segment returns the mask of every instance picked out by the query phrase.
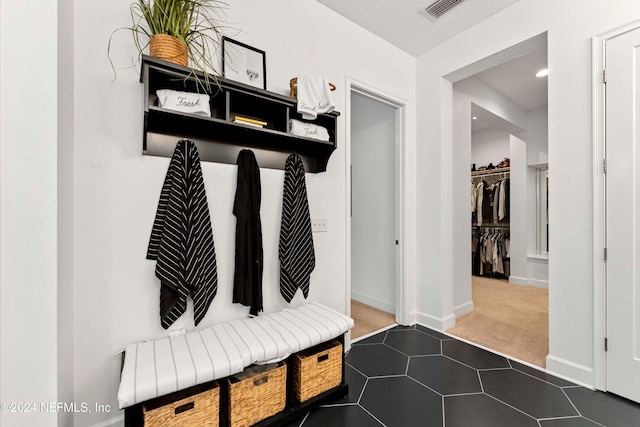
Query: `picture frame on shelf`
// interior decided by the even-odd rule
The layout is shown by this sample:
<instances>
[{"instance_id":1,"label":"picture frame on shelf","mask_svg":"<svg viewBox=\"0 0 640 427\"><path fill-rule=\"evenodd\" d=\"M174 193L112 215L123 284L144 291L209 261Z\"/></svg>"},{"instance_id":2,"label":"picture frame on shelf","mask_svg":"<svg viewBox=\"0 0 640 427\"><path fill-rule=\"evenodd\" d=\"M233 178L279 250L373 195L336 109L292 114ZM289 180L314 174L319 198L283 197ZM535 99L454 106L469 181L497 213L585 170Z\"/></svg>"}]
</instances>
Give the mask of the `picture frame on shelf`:
<instances>
[{"instance_id":1,"label":"picture frame on shelf","mask_svg":"<svg viewBox=\"0 0 640 427\"><path fill-rule=\"evenodd\" d=\"M258 88L266 90L266 53L263 51L225 36L222 39L222 62L223 74L225 78L249 85Z\"/></svg>"}]
</instances>

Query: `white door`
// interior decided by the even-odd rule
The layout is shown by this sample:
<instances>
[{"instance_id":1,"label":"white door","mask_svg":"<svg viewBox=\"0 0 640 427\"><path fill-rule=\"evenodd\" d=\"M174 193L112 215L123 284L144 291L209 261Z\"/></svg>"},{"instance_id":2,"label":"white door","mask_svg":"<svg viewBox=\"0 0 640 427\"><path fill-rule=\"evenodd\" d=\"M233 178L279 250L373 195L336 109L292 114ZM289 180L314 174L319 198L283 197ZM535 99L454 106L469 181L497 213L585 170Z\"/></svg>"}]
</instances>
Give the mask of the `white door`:
<instances>
[{"instance_id":1,"label":"white door","mask_svg":"<svg viewBox=\"0 0 640 427\"><path fill-rule=\"evenodd\" d=\"M397 207L396 180L396 117L397 107L388 104L357 92L351 92L351 297L355 300L377 308L386 312L396 314L397 269L396 242L398 238L396 214Z\"/></svg>"},{"instance_id":2,"label":"white door","mask_svg":"<svg viewBox=\"0 0 640 427\"><path fill-rule=\"evenodd\" d=\"M606 184L606 243L607 251L606 274L607 304L607 390L640 403L640 127L640 35L640 29L623 34L606 42L605 63L607 76L605 109L606 113L606 159L607 163Z\"/></svg>"}]
</instances>

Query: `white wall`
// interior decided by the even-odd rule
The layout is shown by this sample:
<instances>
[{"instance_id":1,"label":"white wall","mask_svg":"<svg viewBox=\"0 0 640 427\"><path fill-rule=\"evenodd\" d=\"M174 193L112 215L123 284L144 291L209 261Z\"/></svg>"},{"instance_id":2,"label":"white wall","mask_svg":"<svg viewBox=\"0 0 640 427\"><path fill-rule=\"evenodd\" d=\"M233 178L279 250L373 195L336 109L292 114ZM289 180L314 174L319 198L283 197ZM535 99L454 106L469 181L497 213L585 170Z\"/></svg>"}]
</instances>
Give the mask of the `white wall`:
<instances>
[{"instance_id":1,"label":"white wall","mask_svg":"<svg viewBox=\"0 0 640 427\"><path fill-rule=\"evenodd\" d=\"M456 165L456 169L467 172L452 177L452 188L462 188L462 182L466 182L467 192L467 198L451 197L451 201L454 205L452 212L456 224L465 224L451 230L452 244L451 249L455 267L452 273L452 286L453 312L456 318L473 311L474 305L472 299L471 272L471 216L469 195L470 175L470 165L472 161L472 135L471 128L472 106L470 95L454 89L453 98L453 117L454 121L453 132L453 150L455 154L452 160Z\"/></svg>"},{"instance_id":2,"label":"white wall","mask_svg":"<svg viewBox=\"0 0 640 427\"><path fill-rule=\"evenodd\" d=\"M510 171L510 232L511 236L510 245L510 271L509 282L513 284L528 285L527 268L527 252L529 235L527 232L528 196L527 179L527 142L514 135L510 135L511 168Z\"/></svg>"},{"instance_id":3,"label":"white wall","mask_svg":"<svg viewBox=\"0 0 640 427\"><path fill-rule=\"evenodd\" d=\"M129 0L98 3L77 1L75 5L75 84L74 217L75 221L74 282L74 399L116 406L119 366L118 353L127 343L164 336L167 332L160 327L158 311L159 284L154 275L154 263L145 259L146 246L169 159L142 155L141 86L138 80L138 68L120 70L114 83L106 52L106 43L113 30L129 22ZM287 94L289 79L300 74L315 72L326 75L339 89L333 94L337 111L344 111L347 93L345 80L352 77L408 101L408 128L414 129L415 59L359 28L313 0L269 2L229 1L228 22L244 30L238 34L228 34L233 38L266 51L268 90ZM347 304L345 284L345 222L347 217L345 148L345 115L339 118L338 147L329 161L327 173L306 174L311 216L328 218L328 233L314 233L316 267L311 278L310 298L344 312ZM248 308L231 304L235 220L231 212L236 180L236 166L203 162L203 172L211 212L218 264L219 291L200 327L247 315ZM276 311L286 306L278 291L277 247L281 206L283 171L262 169L262 218L265 258L263 291L265 311ZM114 61L119 68L130 65L134 49L129 34L116 35L112 49ZM76 414L76 425L93 425L118 416L118 410L107 414ZM194 327L191 306L171 329ZM298 305L303 301L299 293L291 304ZM415 144L412 130L408 135L409 146Z\"/></svg>"},{"instance_id":4,"label":"white wall","mask_svg":"<svg viewBox=\"0 0 640 427\"><path fill-rule=\"evenodd\" d=\"M537 253L537 202L537 189L538 183L537 168L548 164L548 108L545 106L528 112L527 129L527 161L528 169L527 186L528 190L527 231L529 237L527 249L527 285L546 288L549 282L548 254L542 255Z\"/></svg>"},{"instance_id":5,"label":"white wall","mask_svg":"<svg viewBox=\"0 0 640 427\"><path fill-rule=\"evenodd\" d=\"M57 402L57 352L58 340L57 319L57 141L57 3L46 1L27 2L7 0L0 3L0 402L19 403L34 402L38 407L28 407L32 412L26 414L0 411L0 426L57 426L57 413L41 411L40 402Z\"/></svg>"},{"instance_id":6,"label":"white wall","mask_svg":"<svg viewBox=\"0 0 640 427\"><path fill-rule=\"evenodd\" d=\"M396 170L395 166L396 148L396 108L358 93L353 93L351 97L351 179L352 185L351 201L351 295L353 299L391 313L396 313L396 237Z\"/></svg>"},{"instance_id":7,"label":"white wall","mask_svg":"<svg viewBox=\"0 0 640 427\"><path fill-rule=\"evenodd\" d=\"M471 159L471 163L475 163L477 168L491 164L495 166L501 162L505 158L510 158L509 133L501 129L493 128L477 131L472 133Z\"/></svg>"},{"instance_id":8,"label":"white wall","mask_svg":"<svg viewBox=\"0 0 640 427\"><path fill-rule=\"evenodd\" d=\"M542 165L548 163L548 108L546 106L527 111L527 164L530 166Z\"/></svg>"},{"instance_id":9,"label":"white wall","mask_svg":"<svg viewBox=\"0 0 640 427\"><path fill-rule=\"evenodd\" d=\"M443 78L483 59L542 33L548 32L549 100L549 165L553 180L550 194L551 252L549 267L550 311L550 354L547 359L547 367L554 372L587 384L593 384L593 308L592 275L592 190L590 184L576 187L575 182L592 183L591 70L591 37L640 18L640 4L631 0L618 0L604 4L596 2L581 3L579 12L575 2L546 0L521 0L513 5L426 53L418 58L418 116L431 118L417 123L417 181L432 184L419 193L416 203L418 221L417 256L420 266L417 274L419 302L417 310L423 313L422 318L445 324L453 308L447 298L452 285L446 269L451 268L451 261L440 257L436 249L448 246L441 231L453 228L451 212L452 204L446 203L436 213L432 207L434 200L446 200L447 188L444 182L457 173L447 151L451 148L452 102L451 83ZM433 156L443 161L434 168ZM509 28L497 36L496 29ZM453 192L467 195L464 188ZM445 258L450 252L441 251Z\"/></svg>"},{"instance_id":10,"label":"white wall","mask_svg":"<svg viewBox=\"0 0 640 427\"><path fill-rule=\"evenodd\" d=\"M58 151L58 247L58 287L57 291L58 337L58 365L57 369L58 379L58 402L74 402L73 382L74 374L74 292L73 288L74 280L74 156L74 65L75 61L73 49L68 48L74 44L74 28L73 24L74 0L58 0L58 47L58 90L59 95L57 105L58 125L57 145ZM58 414L58 425L63 426L73 425L73 413L61 410Z\"/></svg>"}]
</instances>

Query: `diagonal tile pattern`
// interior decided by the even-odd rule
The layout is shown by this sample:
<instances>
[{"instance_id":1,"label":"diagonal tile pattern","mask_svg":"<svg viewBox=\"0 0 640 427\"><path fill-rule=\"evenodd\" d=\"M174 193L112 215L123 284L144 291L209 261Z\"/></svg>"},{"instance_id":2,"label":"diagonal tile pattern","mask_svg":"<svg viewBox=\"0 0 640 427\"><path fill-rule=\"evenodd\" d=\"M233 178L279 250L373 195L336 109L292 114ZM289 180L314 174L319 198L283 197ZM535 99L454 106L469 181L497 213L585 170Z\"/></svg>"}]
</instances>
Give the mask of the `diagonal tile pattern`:
<instances>
[{"instance_id":1,"label":"diagonal tile pattern","mask_svg":"<svg viewBox=\"0 0 640 427\"><path fill-rule=\"evenodd\" d=\"M476 347L425 327L418 325L414 327L397 327L356 342L346 356L345 374L349 389L349 395L309 413L286 427L343 426L371 426L404 427L419 426L454 427L640 427L640 405L610 394L592 391L528 366Z\"/></svg>"}]
</instances>

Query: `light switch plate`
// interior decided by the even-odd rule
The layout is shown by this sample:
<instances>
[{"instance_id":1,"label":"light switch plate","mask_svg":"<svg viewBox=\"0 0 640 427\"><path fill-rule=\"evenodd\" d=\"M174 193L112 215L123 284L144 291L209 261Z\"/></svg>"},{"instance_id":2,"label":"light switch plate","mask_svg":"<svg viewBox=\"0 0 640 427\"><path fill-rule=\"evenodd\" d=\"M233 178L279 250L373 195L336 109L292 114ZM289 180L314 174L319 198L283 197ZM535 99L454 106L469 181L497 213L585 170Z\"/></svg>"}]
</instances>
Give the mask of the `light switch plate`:
<instances>
[{"instance_id":1,"label":"light switch plate","mask_svg":"<svg viewBox=\"0 0 640 427\"><path fill-rule=\"evenodd\" d=\"M312 218L311 221L312 228L312 232L327 232L327 218Z\"/></svg>"}]
</instances>

